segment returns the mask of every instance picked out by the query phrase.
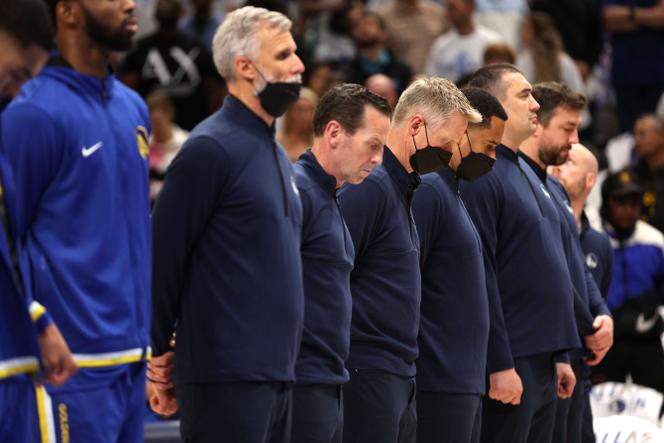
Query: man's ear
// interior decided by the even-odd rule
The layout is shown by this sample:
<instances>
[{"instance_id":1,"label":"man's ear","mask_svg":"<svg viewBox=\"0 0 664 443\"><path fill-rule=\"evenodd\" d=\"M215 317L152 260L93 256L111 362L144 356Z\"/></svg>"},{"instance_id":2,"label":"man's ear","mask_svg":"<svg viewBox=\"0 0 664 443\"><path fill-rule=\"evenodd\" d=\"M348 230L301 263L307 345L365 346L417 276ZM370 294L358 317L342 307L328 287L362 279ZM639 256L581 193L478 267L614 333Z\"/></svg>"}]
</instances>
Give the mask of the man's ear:
<instances>
[{"instance_id":1,"label":"man's ear","mask_svg":"<svg viewBox=\"0 0 664 443\"><path fill-rule=\"evenodd\" d=\"M330 120L327 124L324 131L324 137L331 148L336 149L340 141L343 134L343 129L338 121L334 120Z\"/></svg>"},{"instance_id":2,"label":"man's ear","mask_svg":"<svg viewBox=\"0 0 664 443\"><path fill-rule=\"evenodd\" d=\"M234 63L235 71L237 76L249 82L253 82L257 76L257 72L255 67L253 63L248 58L241 56L235 58Z\"/></svg>"},{"instance_id":3,"label":"man's ear","mask_svg":"<svg viewBox=\"0 0 664 443\"><path fill-rule=\"evenodd\" d=\"M408 119L407 123L408 135L413 137L419 134L420 130L424 125L424 119L422 114L415 114Z\"/></svg>"}]
</instances>

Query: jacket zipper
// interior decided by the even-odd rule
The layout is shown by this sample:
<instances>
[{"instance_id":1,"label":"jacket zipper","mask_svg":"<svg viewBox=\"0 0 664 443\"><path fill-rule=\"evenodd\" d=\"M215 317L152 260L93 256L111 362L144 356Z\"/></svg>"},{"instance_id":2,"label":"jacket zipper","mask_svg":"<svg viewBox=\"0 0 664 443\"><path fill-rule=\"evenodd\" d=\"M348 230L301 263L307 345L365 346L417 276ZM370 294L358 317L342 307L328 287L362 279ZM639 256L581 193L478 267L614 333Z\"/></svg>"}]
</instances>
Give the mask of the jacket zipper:
<instances>
[{"instance_id":1,"label":"jacket zipper","mask_svg":"<svg viewBox=\"0 0 664 443\"><path fill-rule=\"evenodd\" d=\"M287 192L284 181L284 176L280 166L277 151L277 145L273 142L273 153L277 170L279 175L284 205L284 212L286 217L290 216L289 215L288 197Z\"/></svg>"}]
</instances>

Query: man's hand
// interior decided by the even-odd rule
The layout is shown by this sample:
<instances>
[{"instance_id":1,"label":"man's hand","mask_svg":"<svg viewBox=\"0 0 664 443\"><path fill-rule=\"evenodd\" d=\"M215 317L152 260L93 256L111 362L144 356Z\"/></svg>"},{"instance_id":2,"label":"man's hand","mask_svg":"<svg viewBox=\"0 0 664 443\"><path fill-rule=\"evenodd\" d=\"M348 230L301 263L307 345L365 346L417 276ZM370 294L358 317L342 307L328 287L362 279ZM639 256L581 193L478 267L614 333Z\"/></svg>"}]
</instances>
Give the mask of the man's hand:
<instances>
[{"instance_id":1,"label":"man's hand","mask_svg":"<svg viewBox=\"0 0 664 443\"><path fill-rule=\"evenodd\" d=\"M161 391L165 391L173 389L174 387L172 379L172 375L174 370L174 359L175 355L173 351L168 351L160 356L152 358L147 367L147 377L149 382L153 385L154 389Z\"/></svg>"},{"instance_id":2,"label":"man's hand","mask_svg":"<svg viewBox=\"0 0 664 443\"><path fill-rule=\"evenodd\" d=\"M146 383L146 396L149 402L151 409L156 413L163 416L170 416L176 413L178 409L174 388L163 390L156 387L157 385L147 380Z\"/></svg>"},{"instance_id":3,"label":"man's hand","mask_svg":"<svg viewBox=\"0 0 664 443\"><path fill-rule=\"evenodd\" d=\"M593 353L593 358L586 358L586 363L591 366L594 366L600 363L613 344L613 321L611 317L607 315L601 315L596 317L593 323L595 330L594 334L584 337L585 346Z\"/></svg>"},{"instance_id":4,"label":"man's hand","mask_svg":"<svg viewBox=\"0 0 664 443\"><path fill-rule=\"evenodd\" d=\"M55 324L53 322L45 328L38 338L42 356L42 360L45 367L45 377L46 381L58 387L62 385L78 371L78 367L74 361L70 350L62 335Z\"/></svg>"},{"instance_id":5,"label":"man's hand","mask_svg":"<svg viewBox=\"0 0 664 443\"><path fill-rule=\"evenodd\" d=\"M570 364L562 362L563 363L556 363L557 377L557 394L560 399L566 399L571 397L576 383L576 378L574 373Z\"/></svg>"},{"instance_id":6,"label":"man's hand","mask_svg":"<svg viewBox=\"0 0 664 443\"><path fill-rule=\"evenodd\" d=\"M489 396L491 399L499 401L505 404L519 405L523 389L521 380L515 369L511 368L506 370L495 372L490 374L489 385Z\"/></svg>"}]
</instances>

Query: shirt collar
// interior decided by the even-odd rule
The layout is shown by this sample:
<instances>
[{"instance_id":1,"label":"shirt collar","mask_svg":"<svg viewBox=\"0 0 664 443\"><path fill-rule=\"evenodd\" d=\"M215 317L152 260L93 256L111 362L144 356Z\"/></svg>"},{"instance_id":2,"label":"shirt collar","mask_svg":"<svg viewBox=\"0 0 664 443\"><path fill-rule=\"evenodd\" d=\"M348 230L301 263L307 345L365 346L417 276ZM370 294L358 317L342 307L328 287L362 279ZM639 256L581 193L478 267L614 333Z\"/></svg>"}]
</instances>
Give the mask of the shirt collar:
<instances>
[{"instance_id":1,"label":"shirt collar","mask_svg":"<svg viewBox=\"0 0 664 443\"><path fill-rule=\"evenodd\" d=\"M542 182L546 184L547 174L546 170L541 168L537 163L524 153L520 151L518 155L530 166L538 177Z\"/></svg>"},{"instance_id":2,"label":"shirt collar","mask_svg":"<svg viewBox=\"0 0 664 443\"><path fill-rule=\"evenodd\" d=\"M328 174L322 167L313 153L309 150L307 150L299 157L298 161L310 174L311 178L327 192L334 196L336 193L336 178L333 176Z\"/></svg>"},{"instance_id":3,"label":"shirt collar","mask_svg":"<svg viewBox=\"0 0 664 443\"><path fill-rule=\"evenodd\" d=\"M265 121L256 114L240 100L232 95L226 95L222 109L232 120L239 121L251 131L266 131L272 139L275 135L275 124L268 126Z\"/></svg>"},{"instance_id":4,"label":"shirt collar","mask_svg":"<svg viewBox=\"0 0 664 443\"><path fill-rule=\"evenodd\" d=\"M511 161L515 164L518 160L516 153L512 150L506 146L502 144L498 144L496 148L496 152L497 156L498 157Z\"/></svg>"},{"instance_id":5,"label":"shirt collar","mask_svg":"<svg viewBox=\"0 0 664 443\"><path fill-rule=\"evenodd\" d=\"M388 146L384 146L383 165L388 174L397 185L402 194L407 197L411 195L419 185L421 180L418 174L414 172L409 174L397 159L391 151Z\"/></svg>"},{"instance_id":6,"label":"shirt collar","mask_svg":"<svg viewBox=\"0 0 664 443\"><path fill-rule=\"evenodd\" d=\"M459 181L455 173L449 166L445 166L437 172L445 183L447 183L450 187L456 191L458 191L459 187Z\"/></svg>"}]
</instances>

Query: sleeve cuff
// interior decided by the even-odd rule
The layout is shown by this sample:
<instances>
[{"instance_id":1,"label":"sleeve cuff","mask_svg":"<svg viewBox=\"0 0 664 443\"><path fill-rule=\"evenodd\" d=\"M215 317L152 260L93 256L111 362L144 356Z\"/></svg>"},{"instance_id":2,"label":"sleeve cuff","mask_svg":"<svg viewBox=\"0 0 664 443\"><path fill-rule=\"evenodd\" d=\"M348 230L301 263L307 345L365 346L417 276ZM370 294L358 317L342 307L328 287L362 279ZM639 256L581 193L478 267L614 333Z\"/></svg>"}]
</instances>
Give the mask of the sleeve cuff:
<instances>
[{"instance_id":1,"label":"sleeve cuff","mask_svg":"<svg viewBox=\"0 0 664 443\"><path fill-rule=\"evenodd\" d=\"M554 356L554 362L557 363L570 363L570 357L568 352L564 352L558 354Z\"/></svg>"},{"instance_id":2,"label":"sleeve cuff","mask_svg":"<svg viewBox=\"0 0 664 443\"><path fill-rule=\"evenodd\" d=\"M34 300L30 305L29 309L31 318L37 330L38 334L41 334L53 321L51 317L43 306Z\"/></svg>"}]
</instances>

